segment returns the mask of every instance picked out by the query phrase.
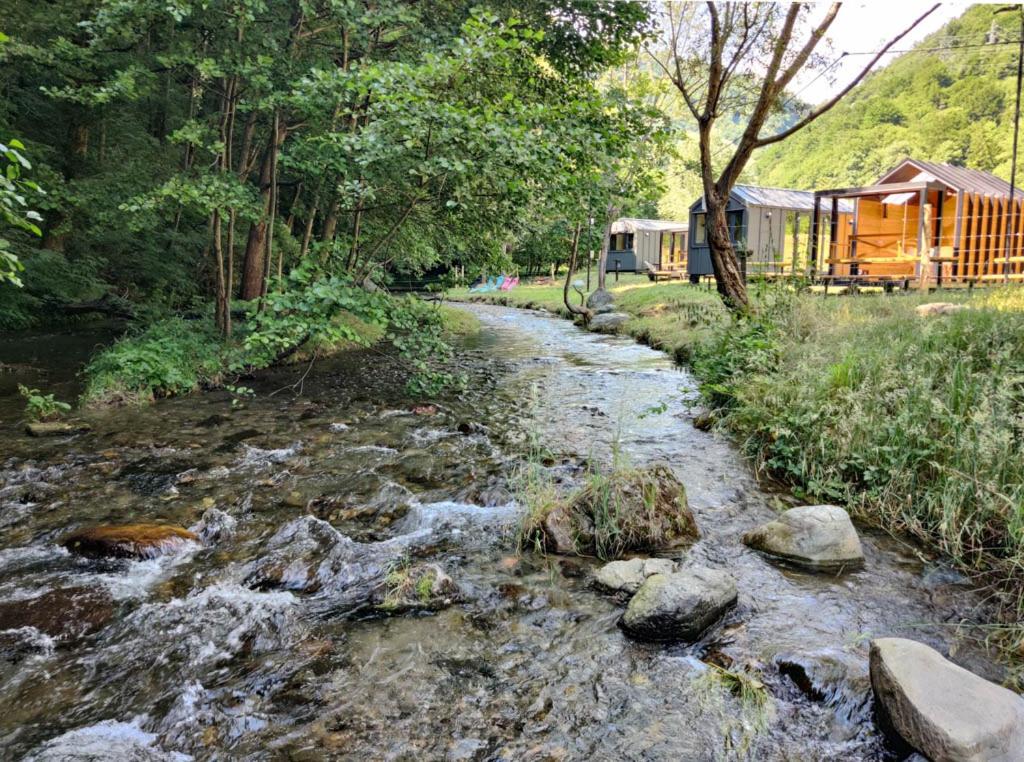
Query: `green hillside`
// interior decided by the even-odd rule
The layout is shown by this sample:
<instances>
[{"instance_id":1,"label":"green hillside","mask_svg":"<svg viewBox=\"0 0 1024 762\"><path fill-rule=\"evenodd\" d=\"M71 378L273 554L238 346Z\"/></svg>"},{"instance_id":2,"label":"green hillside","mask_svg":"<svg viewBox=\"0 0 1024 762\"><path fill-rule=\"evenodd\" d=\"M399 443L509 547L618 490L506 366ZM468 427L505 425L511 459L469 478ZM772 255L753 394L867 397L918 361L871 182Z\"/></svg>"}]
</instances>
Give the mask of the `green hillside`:
<instances>
[{"instance_id":1,"label":"green hillside","mask_svg":"<svg viewBox=\"0 0 1024 762\"><path fill-rule=\"evenodd\" d=\"M993 35L1000 41L1017 40L1019 20L1015 14L993 15L994 6L977 5L865 80L847 99L808 128L780 144L764 150L755 158L755 175L761 184L796 188L833 187L872 182L905 156L986 170L1008 179L1010 173L1017 46L987 44ZM959 49L940 49L968 45Z\"/></svg>"}]
</instances>

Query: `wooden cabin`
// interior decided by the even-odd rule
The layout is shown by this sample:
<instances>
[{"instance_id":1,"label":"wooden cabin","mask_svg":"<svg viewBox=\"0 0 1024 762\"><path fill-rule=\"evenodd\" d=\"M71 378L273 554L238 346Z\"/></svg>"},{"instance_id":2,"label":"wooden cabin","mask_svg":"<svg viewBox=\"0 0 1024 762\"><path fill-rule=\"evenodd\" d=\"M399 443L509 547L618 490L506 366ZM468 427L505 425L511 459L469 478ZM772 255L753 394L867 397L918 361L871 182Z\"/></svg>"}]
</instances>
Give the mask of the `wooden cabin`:
<instances>
[{"instance_id":1,"label":"wooden cabin","mask_svg":"<svg viewBox=\"0 0 1024 762\"><path fill-rule=\"evenodd\" d=\"M606 271L642 272L652 269L660 271L685 271L686 265L687 237L688 225L684 222L631 218L621 218L612 223L610 244Z\"/></svg>"},{"instance_id":2,"label":"wooden cabin","mask_svg":"<svg viewBox=\"0 0 1024 762\"><path fill-rule=\"evenodd\" d=\"M769 276L804 272L809 268L810 244L814 199L813 192L745 185L736 185L730 194L726 212L730 236L748 276L757 275ZM703 196L690 207L689 275L693 281L713 273L706 227L706 211ZM851 229L853 203L837 203L835 236L843 242ZM820 230L819 235L827 237L833 233L830 223ZM831 210L823 208L819 219L830 220Z\"/></svg>"},{"instance_id":3,"label":"wooden cabin","mask_svg":"<svg viewBox=\"0 0 1024 762\"><path fill-rule=\"evenodd\" d=\"M841 281L901 281L921 286L1012 281L1024 281L1023 191L1015 190L1011 209L1010 184L986 172L907 158L871 186L817 191L814 196L831 209L836 203L851 202L855 205L852 234L845 240L836 241L823 251L828 277ZM820 226L828 227L830 223L820 219Z\"/></svg>"}]
</instances>

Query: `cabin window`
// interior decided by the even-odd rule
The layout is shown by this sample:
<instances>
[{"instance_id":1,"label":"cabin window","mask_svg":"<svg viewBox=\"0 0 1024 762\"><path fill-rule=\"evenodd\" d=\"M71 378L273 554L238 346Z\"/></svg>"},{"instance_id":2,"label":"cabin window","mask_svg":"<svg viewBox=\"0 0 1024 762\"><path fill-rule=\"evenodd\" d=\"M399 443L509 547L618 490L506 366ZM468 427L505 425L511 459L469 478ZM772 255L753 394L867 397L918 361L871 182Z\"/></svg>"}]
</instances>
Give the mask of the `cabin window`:
<instances>
[{"instance_id":1,"label":"cabin window","mask_svg":"<svg viewBox=\"0 0 1024 762\"><path fill-rule=\"evenodd\" d=\"M694 243L698 245L706 245L707 241L706 228L706 214L703 213L695 215Z\"/></svg>"},{"instance_id":2,"label":"cabin window","mask_svg":"<svg viewBox=\"0 0 1024 762\"><path fill-rule=\"evenodd\" d=\"M670 233L660 233L660 239L661 261L663 265L672 262L672 237Z\"/></svg>"},{"instance_id":3,"label":"cabin window","mask_svg":"<svg viewBox=\"0 0 1024 762\"><path fill-rule=\"evenodd\" d=\"M727 212L726 219L731 240L734 244L738 244L745 248L748 243L746 231L743 225L743 211L731 211Z\"/></svg>"},{"instance_id":4,"label":"cabin window","mask_svg":"<svg viewBox=\"0 0 1024 762\"><path fill-rule=\"evenodd\" d=\"M611 249L615 251L624 251L632 249L634 237L632 233L617 233L612 236L611 243Z\"/></svg>"}]
</instances>

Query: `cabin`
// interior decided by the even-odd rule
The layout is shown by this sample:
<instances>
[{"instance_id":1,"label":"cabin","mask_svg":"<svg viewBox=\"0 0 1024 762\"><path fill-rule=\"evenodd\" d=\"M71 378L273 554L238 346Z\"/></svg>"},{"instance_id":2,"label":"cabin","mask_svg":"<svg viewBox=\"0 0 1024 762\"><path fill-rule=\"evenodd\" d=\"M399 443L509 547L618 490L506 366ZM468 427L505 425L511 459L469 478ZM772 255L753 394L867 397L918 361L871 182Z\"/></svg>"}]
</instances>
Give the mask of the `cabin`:
<instances>
[{"instance_id":1,"label":"cabin","mask_svg":"<svg viewBox=\"0 0 1024 762\"><path fill-rule=\"evenodd\" d=\"M815 197L830 210L840 203L853 203L855 208L851 235L832 242L821 250L827 270L822 277L843 281L899 281L924 287L1024 280L1024 239L1022 235L1024 192L988 172L906 158L870 186L815 191ZM830 222L823 218L818 224L828 229Z\"/></svg>"},{"instance_id":2,"label":"cabin","mask_svg":"<svg viewBox=\"0 0 1024 762\"><path fill-rule=\"evenodd\" d=\"M810 266L810 240L815 197L814 192L736 184L730 194L726 208L726 217L731 239L747 276L760 275L770 276L805 272ZM706 224L706 211L703 196L690 206L689 223L691 231L688 254L688 270L691 281L696 282L700 277L713 274ZM832 209L820 208L819 222L824 224L818 236L835 235L838 241L844 241L851 231L853 208L852 202L839 202L835 213L836 229L831 227Z\"/></svg>"},{"instance_id":3,"label":"cabin","mask_svg":"<svg viewBox=\"0 0 1024 762\"><path fill-rule=\"evenodd\" d=\"M641 272L651 270L685 272L688 224L683 222L633 218L619 218L611 225L611 236L606 268L608 272Z\"/></svg>"}]
</instances>

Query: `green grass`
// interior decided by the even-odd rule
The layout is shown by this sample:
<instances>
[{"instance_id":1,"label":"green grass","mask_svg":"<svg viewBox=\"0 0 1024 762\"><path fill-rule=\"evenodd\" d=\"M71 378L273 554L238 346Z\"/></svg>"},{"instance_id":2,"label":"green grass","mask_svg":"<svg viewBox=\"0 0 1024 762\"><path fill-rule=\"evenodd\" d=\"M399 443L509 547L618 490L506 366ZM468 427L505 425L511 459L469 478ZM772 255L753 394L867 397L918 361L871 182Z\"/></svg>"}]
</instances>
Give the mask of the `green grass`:
<instances>
[{"instance_id":1,"label":"green grass","mask_svg":"<svg viewBox=\"0 0 1024 762\"><path fill-rule=\"evenodd\" d=\"M909 535L944 553L963 569L999 583L1007 613L1015 620L1024 609L1021 572L1024 567L1024 290L1009 289L966 293L835 298L785 297L762 309L760 319L729 325L696 349L693 366L707 396L721 408L721 424L734 433L760 470L789 484L808 500L846 504L859 519L898 534ZM920 318L913 308L926 301L960 301L969 307L954 315Z\"/></svg>"},{"instance_id":2,"label":"green grass","mask_svg":"<svg viewBox=\"0 0 1024 762\"><path fill-rule=\"evenodd\" d=\"M123 338L97 355L86 368L87 383L82 402L89 406L150 402L156 397L184 394L206 385L218 385L221 381L224 370L237 349L234 345L224 342L211 322L207 320L188 321L180 318L171 318L155 323L141 333Z\"/></svg>"}]
</instances>

